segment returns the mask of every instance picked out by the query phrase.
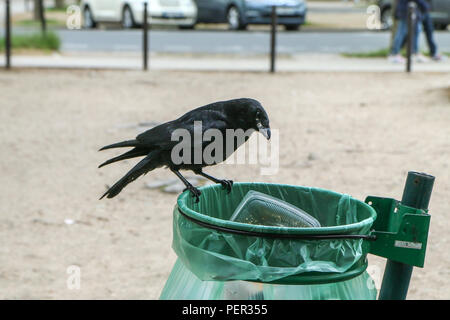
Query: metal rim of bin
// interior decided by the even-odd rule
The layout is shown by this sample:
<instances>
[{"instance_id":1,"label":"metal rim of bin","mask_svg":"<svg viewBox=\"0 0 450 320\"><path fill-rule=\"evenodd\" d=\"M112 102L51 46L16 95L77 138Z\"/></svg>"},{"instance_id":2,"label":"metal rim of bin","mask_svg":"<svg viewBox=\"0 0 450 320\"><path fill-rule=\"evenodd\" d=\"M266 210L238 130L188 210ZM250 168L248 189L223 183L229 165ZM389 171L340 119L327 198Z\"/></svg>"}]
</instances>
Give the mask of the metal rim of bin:
<instances>
[{"instance_id":1,"label":"metal rim of bin","mask_svg":"<svg viewBox=\"0 0 450 320\"><path fill-rule=\"evenodd\" d=\"M224 232L255 237L281 238L286 239L320 240L345 239L362 239L370 241L376 241L376 235L362 235L332 234L334 233L314 235L310 234L296 234L278 233L260 232L248 231L230 228L218 226L208 223L203 222L197 219L191 217L185 213L178 207L178 212L182 215L189 220L202 226L211 229Z\"/></svg>"},{"instance_id":2,"label":"metal rim of bin","mask_svg":"<svg viewBox=\"0 0 450 320\"><path fill-rule=\"evenodd\" d=\"M232 230L253 233L257 233L262 236L267 235L277 235L281 236L288 234L293 237L296 235L312 235L316 236L321 235L349 235L353 232L356 232L368 224L372 225L377 217L377 213L371 206L360 200L352 198L359 206L364 208L370 213L370 217L355 223L345 225L325 227L315 228L316 227L308 228L286 227L281 229L280 227L252 225L243 223L220 219L215 217L197 212L188 207L186 203L190 195L188 190L180 195L177 200L178 210L187 217L202 223ZM319 192L326 192L340 197L341 193L319 188L306 187L284 184L256 183L235 183L235 185L265 186L269 185L281 187L298 188L303 188ZM199 190L214 189L221 189L222 185L209 185L199 188Z\"/></svg>"},{"instance_id":3,"label":"metal rim of bin","mask_svg":"<svg viewBox=\"0 0 450 320\"><path fill-rule=\"evenodd\" d=\"M325 240L342 239L367 240L372 241L377 239L373 235L347 234L356 231L368 224L373 224L377 215L375 210L370 206L362 201L352 198L355 201L370 212L370 217L356 223L341 226L337 226L316 228L301 228L289 227L283 228L267 226L257 226L220 219L197 212L189 208L186 204L190 191L186 191L178 197L177 201L178 213L186 219L207 228L215 229L220 232L236 233L241 235L278 238L283 239L288 238L310 240ZM344 273L330 273L310 272L307 276L304 274L295 275L264 283L287 285L302 285L319 284L339 282L352 279L362 274L366 269L368 265L367 259L364 255L357 263ZM308 189L316 191L328 192L335 195L343 195L336 192L319 188L308 188ZM282 184L269 184L276 186L282 186L296 188L307 188L305 187ZM219 185L209 185L198 189L203 190L209 188L223 188ZM267 185L267 183L239 183L237 184ZM255 232L255 228L260 230ZM256 281L248 280L254 282L262 282Z\"/></svg>"}]
</instances>

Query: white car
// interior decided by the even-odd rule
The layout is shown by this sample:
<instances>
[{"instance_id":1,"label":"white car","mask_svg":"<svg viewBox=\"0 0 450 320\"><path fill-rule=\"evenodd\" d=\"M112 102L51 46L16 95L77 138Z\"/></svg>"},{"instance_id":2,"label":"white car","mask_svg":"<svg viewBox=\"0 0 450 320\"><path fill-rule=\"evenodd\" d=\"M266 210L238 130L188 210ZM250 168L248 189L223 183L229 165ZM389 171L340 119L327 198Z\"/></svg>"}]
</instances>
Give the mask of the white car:
<instances>
[{"instance_id":1,"label":"white car","mask_svg":"<svg viewBox=\"0 0 450 320\"><path fill-rule=\"evenodd\" d=\"M148 23L152 24L175 25L182 27L191 28L195 25L197 17L197 7L194 0L97 0L81 0L81 8L83 15L83 24L85 28L94 28L98 22L120 22L124 28L131 28L143 24L144 2L148 3Z\"/></svg>"}]
</instances>

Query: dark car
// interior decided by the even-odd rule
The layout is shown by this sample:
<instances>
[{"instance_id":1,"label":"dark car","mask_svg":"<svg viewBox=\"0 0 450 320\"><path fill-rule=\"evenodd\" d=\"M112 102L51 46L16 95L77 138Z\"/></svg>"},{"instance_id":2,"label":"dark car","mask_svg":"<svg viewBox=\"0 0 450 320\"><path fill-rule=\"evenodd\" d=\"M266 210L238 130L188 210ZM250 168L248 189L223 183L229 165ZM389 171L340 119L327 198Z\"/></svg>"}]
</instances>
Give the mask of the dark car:
<instances>
[{"instance_id":1,"label":"dark car","mask_svg":"<svg viewBox=\"0 0 450 320\"><path fill-rule=\"evenodd\" d=\"M445 30L450 23L450 0L428 0L431 5L431 16L433 20L436 29ZM393 23L392 10L392 5L395 0L379 0L378 5L381 11L380 17L383 28L387 29L391 28Z\"/></svg>"},{"instance_id":2,"label":"dark car","mask_svg":"<svg viewBox=\"0 0 450 320\"><path fill-rule=\"evenodd\" d=\"M299 29L300 25L304 24L307 10L306 0L195 0L198 10L197 22L202 23L228 23L230 29L235 30L243 30L250 24L267 24L271 23L271 10L272 6L277 6L277 18L278 24L284 25L287 30L295 30Z\"/></svg>"}]
</instances>

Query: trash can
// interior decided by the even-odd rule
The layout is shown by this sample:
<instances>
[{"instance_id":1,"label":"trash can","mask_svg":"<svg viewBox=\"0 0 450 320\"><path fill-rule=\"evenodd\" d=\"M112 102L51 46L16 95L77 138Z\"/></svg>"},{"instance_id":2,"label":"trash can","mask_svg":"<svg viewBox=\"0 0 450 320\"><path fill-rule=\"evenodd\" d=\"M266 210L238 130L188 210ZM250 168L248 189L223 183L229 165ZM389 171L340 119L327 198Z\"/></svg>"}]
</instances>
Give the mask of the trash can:
<instances>
[{"instance_id":1,"label":"trash can","mask_svg":"<svg viewBox=\"0 0 450 320\"><path fill-rule=\"evenodd\" d=\"M235 183L230 194L219 185L212 185L201 188L202 196L197 204L187 191L181 194L173 211L173 241L172 246L178 257L167 282L161 294L160 299L328 299L376 299L376 289L373 281L366 271L371 227L376 218L376 212L371 206L350 196L323 189L288 185L260 183ZM228 220L245 196L251 189L285 201L305 211L320 222L321 227L305 228L281 227L247 224Z\"/></svg>"}]
</instances>

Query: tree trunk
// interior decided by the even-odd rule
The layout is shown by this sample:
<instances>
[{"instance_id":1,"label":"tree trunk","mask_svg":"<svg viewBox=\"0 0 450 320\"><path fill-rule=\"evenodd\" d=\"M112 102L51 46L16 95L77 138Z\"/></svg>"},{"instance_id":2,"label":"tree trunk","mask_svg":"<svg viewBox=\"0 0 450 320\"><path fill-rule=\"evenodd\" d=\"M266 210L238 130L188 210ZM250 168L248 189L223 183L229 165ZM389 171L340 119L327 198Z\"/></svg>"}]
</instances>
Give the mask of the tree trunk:
<instances>
[{"instance_id":1,"label":"tree trunk","mask_svg":"<svg viewBox=\"0 0 450 320\"><path fill-rule=\"evenodd\" d=\"M33 0L33 19L36 20L40 20L40 0Z\"/></svg>"},{"instance_id":2,"label":"tree trunk","mask_svg":"<svg viewBox=\"0 0 450 320\"><path fill-rule=\"evenodd\" d=\"M40 21L41 27L43 34L45 34L47 28L45 14L44 0L34 0L34 15L33 13L34 20Z\"/></svg>"},{"instance_id":3,"label":"tree trunk","mask_svg":"<svg viewBox=\"0 0 450 320\"><path fill-rule=\"evenodd\" d=\"M61 9L63 9L65 5L65 1L63 0L55 0L55 7Z\"/></svg>"}]
</instances>

